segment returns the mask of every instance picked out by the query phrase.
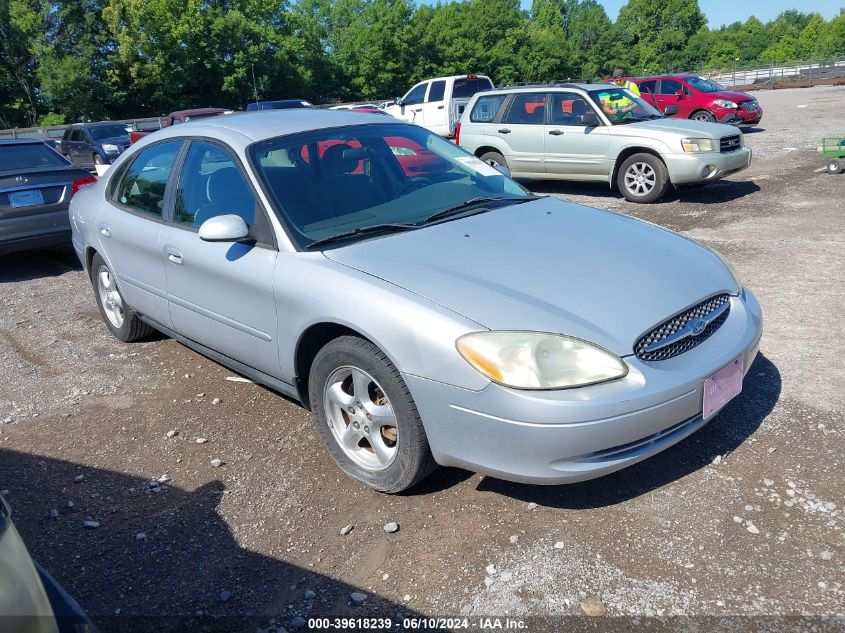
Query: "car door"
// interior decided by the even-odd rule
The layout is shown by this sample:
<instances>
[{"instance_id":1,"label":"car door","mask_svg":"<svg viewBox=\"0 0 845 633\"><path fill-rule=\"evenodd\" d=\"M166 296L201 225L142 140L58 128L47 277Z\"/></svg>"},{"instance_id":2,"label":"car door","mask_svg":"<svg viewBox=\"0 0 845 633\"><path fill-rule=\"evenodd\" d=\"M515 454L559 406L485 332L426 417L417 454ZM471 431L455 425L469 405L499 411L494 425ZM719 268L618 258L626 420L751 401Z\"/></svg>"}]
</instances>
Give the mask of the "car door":
<instances>
[{"instance_id":1,"label":"car door","mask_svg":"<svg viewBox=\"0 0 845 633\"><path fill-rule=\"evenodd\" d=\"M439 134L444 135L448 134L449 130L448 110L445 98L446 86L446 80L436 80L431 82L427 93L425 102L423 106L423 125L427 128Z\"/></svg>"},{"instance_id":2,"label":"car door","mask_svg":"<svg viewBox=\"0 0 845 633\"><path fill-rule=\"evenodd\" d=\"M587 179L607 179L609 171L609 138L607 129L601 123L595 110L585 97L577 93L561 92L552 92L551 96L548 123L545 127L545 172L550 174ZM591 125L581 117L591 114L595 115L595 124Z\"/></svg>"},{"instance_id":3,"label":"car door","mask_svg":"<svg viewBox=\"0 0 845 633\"><path fill-rule=\"evenodd\" d=\"M678 106L680 116L687 117L688 113L684 107L684 99L678 95L683 93L683 86L678 80L665 78L660 80L658 87L658 92L655 96L658 108L661 112L665 111L666 107L672 105Z\"/></svg>"},{"instance_id":4,"label":"car door","mask_svg":"<svg viewBox=\"0 0 845 633\"><path fill-rule=\"evenodd\" d=\"M90 130L81 127L78 131L80 135L79 139L79 143L77 148L79 164L93 168L94 166L93 153L96 152Z\"/></svg>"},{"instance_id":5,"label":"car door","mask_svg":"<svg viewBox=\"0 0 845 633\"><path fill-rule=\"evenodd\" d=\"M118 280L118 284L125 300L136 311L170 327L170 313L167 303L164 261L159 244L165 201L171 187L171 172L183 144L182 140L170 140L151 145L138 152L134 159L119 168L107 185L107 199L98 216L96 226L105 258Z\"/></svg>"},{"instance_id":6,"label":"car door","mask_svg":"<svg viewBox=\"0 0 845 633\"><path fill-rule=\"evenodd\" d=\"M422 117L424 103L428 88L430 82L422 82L411 89L402 99L399 108L399 118L407 122L424 125L423 115Z\"/></svg>"},{"instance_id":7,"label":"car door","mask_svg":"<svg viewBox=\"0 0 845 633\"><path fill-rule=\"evenodd\" d=\"M657 88L657 80L650 80L638 81L638 87L640 91L640 96L652 106L659 107L657 103L655 95Z\"/></svg>"},{"instance_id":8,"label":"car door","mask_svg":"<svg viewBox=\"0 0 845 633\"><path fill-rule=\"evenodd\" d=\"M497 137L508 150L505 154L506 163L514 175L541 174L545 173L544 156L544 131L546 107L548 100L548 94L544 92L533 92L529 93L515 93L500 124L489 127L488 134Z\"/></svg>"},{"instance_id":9,"label":"car door","mask_svg":"<svg viewBox=\"0 0 845 633\"><path fill-rule=\"evenodd\" d=\"M277 253L271 226L264 210L258 202L240 163L228 147L208 140L193 140L185 153L168 221L162 229L161 250L165 263L169 306L173 329L180 334L240 362L273 376L278 376L280 369L276 336L278 325L272 282ZM251 229L247 239L237 242L214 242L201 240L197 230L203 222L213 217L228 214L240 215Z\"/></svg>"},{"instance_id":10,"label":"car door","mask_svg":"<svg viewBox=\"0 0 845 633\"><path fill-rule=\"evenodd\" d=\"M66 155L75 164L79 165L79 141L81 137L81 130L78 128L72 128L68 137Z\"/></svg>"}]
</instances>

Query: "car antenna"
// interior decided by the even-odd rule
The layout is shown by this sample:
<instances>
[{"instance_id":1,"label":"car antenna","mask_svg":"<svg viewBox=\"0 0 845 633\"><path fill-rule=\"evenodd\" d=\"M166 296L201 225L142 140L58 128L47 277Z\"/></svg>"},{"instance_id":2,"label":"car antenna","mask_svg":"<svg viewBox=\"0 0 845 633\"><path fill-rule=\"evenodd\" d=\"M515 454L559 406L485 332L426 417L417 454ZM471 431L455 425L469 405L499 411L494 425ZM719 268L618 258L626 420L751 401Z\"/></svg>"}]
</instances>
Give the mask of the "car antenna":
<instances>
[{"instance_id":1,"label":"car antenna","mask_svg":"<svg viewBox=\"0 0 845 633\"><path fill-rule=\"evenodd\" d=\"M251 67L252 73L253 85L254 89L254 93L255 103L257 104L258 102L258 98L257 87L254 70L254 65L253 63Z\"/></svg>"}]
</instances>

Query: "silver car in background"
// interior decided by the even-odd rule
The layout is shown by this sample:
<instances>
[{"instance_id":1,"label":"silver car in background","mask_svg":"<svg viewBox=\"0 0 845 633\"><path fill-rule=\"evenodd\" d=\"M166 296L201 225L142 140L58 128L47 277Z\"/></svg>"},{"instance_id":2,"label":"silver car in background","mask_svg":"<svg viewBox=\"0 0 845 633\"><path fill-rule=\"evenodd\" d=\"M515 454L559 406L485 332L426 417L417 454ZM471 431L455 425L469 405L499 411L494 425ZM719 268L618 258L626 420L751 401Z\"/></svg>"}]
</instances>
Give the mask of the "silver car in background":
<instances>
[{"instance_id":1,"label":"silver car in background","mask_svg":"<svg viewBox=\"0 0 845 633\"><path fill-rule=\"evenodd\" d=\"M741 390L743 376L755 358L761 334L761 307L718 254L673 232L617 214L531 195L501 172L427 130L382 116L307 109L221 117L161 130L132 146L95 185L83 188L70 206L74 248L90 276L106 326L122 341L136 340L155 328L215 360L302 403L312 411L318 431L337 464L352 477L380 491L397 492L414 485L438 465L463 467L517 481L553 484L595 478L644 459L695 432Z\"/></svg>"},{"instance_id":2,"label":"silver car in background","mask_svg":"<svg viewBox=\"0 0 845 633\"><path fill-rule=\"evenodd\" d=\"M668 118L644 100L625 89L611 84L564 84L505 88L476 94L466 108L460 126L458 141L461 146L489 164L507 166L514 177L541 179L608 182L633 203L650 203L661 199L669 187L710 182L745 169L750 165L752 153L744 144L743 135L736 127L721 124ZM677 112L677 106L668 106L666 114Z\"/></svg>"}]
</instances>

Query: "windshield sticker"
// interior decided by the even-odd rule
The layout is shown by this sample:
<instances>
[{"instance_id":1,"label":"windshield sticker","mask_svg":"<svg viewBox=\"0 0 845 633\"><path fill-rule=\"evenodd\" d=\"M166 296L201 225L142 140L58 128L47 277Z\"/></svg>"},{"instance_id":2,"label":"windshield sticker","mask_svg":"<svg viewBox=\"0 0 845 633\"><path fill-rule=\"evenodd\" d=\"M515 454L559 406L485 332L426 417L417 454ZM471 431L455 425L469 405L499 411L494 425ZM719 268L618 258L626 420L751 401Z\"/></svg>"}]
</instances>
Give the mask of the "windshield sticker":
<instances>
[{"instance_id":1,"label":"windshield sticker","mask_svg":"<svg viewBox=\"0 0 845 633\"><path fill-rule=\"evenodd\" d=\"M494 167L473 156L462 156L454 159L466 167L473 170L479 174L487 177L496 176L500 176L504 175Z\"/></svg>"}]
</instances>

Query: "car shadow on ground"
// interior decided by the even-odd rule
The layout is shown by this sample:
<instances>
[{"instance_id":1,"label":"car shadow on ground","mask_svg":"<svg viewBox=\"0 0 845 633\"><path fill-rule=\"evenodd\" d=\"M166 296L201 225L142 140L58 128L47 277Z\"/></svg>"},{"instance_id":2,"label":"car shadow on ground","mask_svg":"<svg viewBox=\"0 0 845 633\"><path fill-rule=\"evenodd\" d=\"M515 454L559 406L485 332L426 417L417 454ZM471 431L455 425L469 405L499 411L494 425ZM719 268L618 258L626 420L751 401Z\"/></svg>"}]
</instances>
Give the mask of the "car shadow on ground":
<instances>
[{"instance_id":1,"label":"car shadow on ground","mask_svg":"<svg viewBox=\"0 0 845 633\"><path fill-rule=\"evenodd\" d=\"M253 631L275 620L278 627L295 628L294 617L398 617L420 617L419 613L331 577L242 547L217 509L227 491L220 480L190 491L168 483L154 486L142 478L100 468L0 448L0 488L8 489L7 499L13 509L13 519L29 551L80 604L103 633L144 631L163 633L201 630L210 632ZM284 517L271 510L264 519L279 526L278 539L285 542ZM360 606L351 605L351 592L367 592L367 600ZM89 530L83 524L88 516L101 524ZM316 593L314 600L305 600L306 590ZM58 518L49 518L50 510L58 511ZM319 538L346 538L336 534Z\"/></svg>"},{"instance_id":2,"label":"car shadow on ground","mask_svg":"<svg viewBox=\"0 0 845 633\"><path fill-rule=\"evenodd\" d=\"M45 277L59 276L72 271L81 271L82 267L72 247L68 245L42 249L23 251L0 256L0 284L19 282Z\"/></svg>"},{"instance_id":3,"label":"car shadow on ground","mask_svg":"<svg viewBox=\"0 0 845 633\"><path fill-rule=\"evenodd\" d=\"M662 199L652 204L660 205L679 201L704 204L722 204L739 199L760 191L760 186L752 181L717 180L703 185L685 186L678 189L670 187ZM616 188L612 189L605 183L556 181L522 181L523 185L527 187L532 193L566 196L576 196L602 198L614 198L625 204L633 204L626 201Z\"/></svg>"},{"instance_id":4,"label":"car shadow on ground","mask_svg":"<svg viewBox=\"0 0 845 633\"><path fill-rule=\"evenodd\" d=\"M781 376L776 366L760 353L745 377L742 394L727 405L712 421L688 438L658 454L623 470L595 480L560 486L542 486L519 484L486 477L479 483L478 490L493 492L528 502L534 502L542 506L569 509L587 509L614 505L638 497L688 475L712 463L716 456L724 456L732 452L756 431L777 403L781 390Z\"/></svg>"}]
</instances>

